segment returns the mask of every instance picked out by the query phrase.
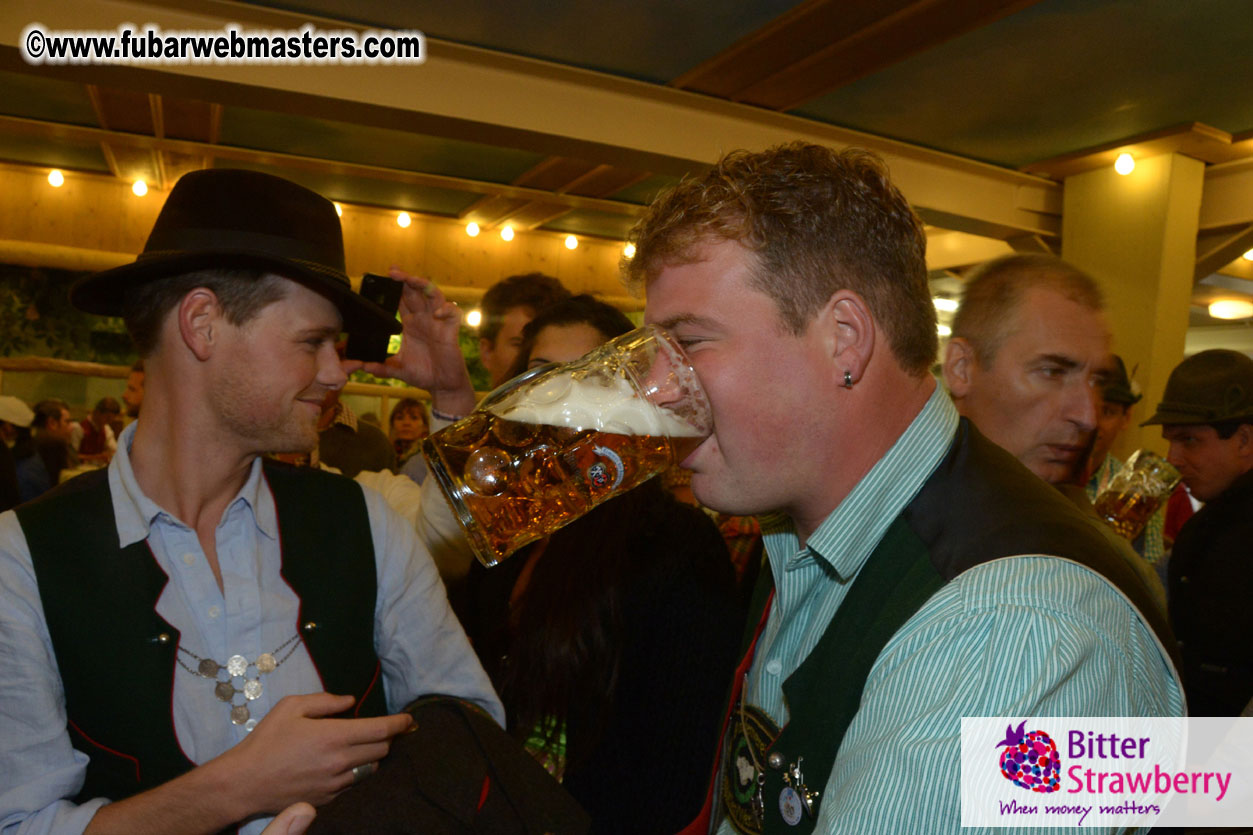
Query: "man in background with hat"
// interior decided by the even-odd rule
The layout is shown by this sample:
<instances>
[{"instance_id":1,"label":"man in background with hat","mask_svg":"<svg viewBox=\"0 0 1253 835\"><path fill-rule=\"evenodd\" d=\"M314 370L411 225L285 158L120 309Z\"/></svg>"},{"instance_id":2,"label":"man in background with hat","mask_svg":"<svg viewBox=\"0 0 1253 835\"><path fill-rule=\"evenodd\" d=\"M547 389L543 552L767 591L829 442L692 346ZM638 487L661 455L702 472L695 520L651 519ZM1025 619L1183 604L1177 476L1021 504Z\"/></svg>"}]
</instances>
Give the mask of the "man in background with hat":
<instances>
[{"instance_id":1,"label":"man in background with hat","mask_svg":"<svg viewBox=\"0 0 1253 835\"><path fill-rule=\"evenodd\" d=\"M1193 496L1206 503L1182 528L1175 543L1168 568L1170 617L1181 648L1183 678L1191 716L1238 716L1253 697L1253 608L1249 604L1253 575L1253 359L1236 351L1218 349L1200 352L1184 360L1171 373L1160 405L1145 425L1159 424L1169 445L1168 461L1177 468Z\"/></svg>"},{"instance_id":2,"label":"man in background with hat","mask_svg":"<svg viewBox=\"0 0 1253 835\"><path fill-rule=\"evenodd\" d=\"M1103 370L1104 381L1101 392L1101 401L1097 410L1095 436L1087 464L1090 474L1086 482L1086 494L1089 501L1095 502L1096 498L1123 466L1122 462L1110 452L1117 437L1130 424L1132 408L1143 396L1129 378L1122 358L1111 353ZM1166 510L1164 505L1150 518L1143 531L1131 545L1149 564L1155 566L1164 582L1162 558L1165 552L1163 534Z\"/></svg>"},{"instance_id":3,"label":"man in background with hat","mask_svg":"<svg viewBox=\"0 0 1253 835\"><path fill-rule=\"evenodd\" d=\"M420 694L441 693L472 701L502 721L501 707L450 609L433 563L407 524L377 494L339 476L262 461L261 453L306 451L316 443L321 401L347 379L334 347L341 330L395 332L395 319L353 292L345 273L340 226L332 203L288 181L255 172L212 170L187 174L173 189L137 262L84 279L70 296L86 312L124 317L146 368L143 416L122 433L111 465L0 518L0 757L0 825L22 824L27 831L215 832L240 823L245 833L259 832L270 815L299 800L321 805L367 775L411 720L401 709ZM395 271L411 304L425 284Z\"/></svg>"}]
</instances>

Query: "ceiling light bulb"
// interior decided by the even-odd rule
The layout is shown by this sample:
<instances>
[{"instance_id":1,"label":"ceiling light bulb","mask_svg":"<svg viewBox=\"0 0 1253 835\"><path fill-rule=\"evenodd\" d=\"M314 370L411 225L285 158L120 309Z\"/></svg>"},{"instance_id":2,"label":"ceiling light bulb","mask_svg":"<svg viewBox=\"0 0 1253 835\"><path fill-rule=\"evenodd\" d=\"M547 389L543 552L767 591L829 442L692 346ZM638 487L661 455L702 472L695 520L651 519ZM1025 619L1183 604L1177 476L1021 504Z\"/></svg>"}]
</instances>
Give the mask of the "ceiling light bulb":
<instances>
[{"instance_id":1,"label":"ceiling light bulb","mask_svg":"<svg viewBox=\"0 0 1253 835\"><path fill-rule=\"evenodd\" d=\"M1242 299L1217 300L1209 305L1208 312L1211 317L1221 319L1240 319L1253 317L1253 301Z\"/></svg>"},{"instance_id":2,"label":"ceiling light bulb","mask_svg":"<svg viewBox=\"0 0 1253 835\"><path fill-rule=\"evenodd\" d=\"M501 238L507 242L514 240L514 231L512 226L506 225L501 230L500 234Z\"/></svg>"},{"instance_id":3,"label":"ceiling light bulb","mask_svg":"<svg viewBox=\"0 0 1253 835\"><path fill-rule=\"evenodd\" d=\"M465 321L467 326L474 328L476 328L481 324L482 316L480 309L473 309L467 313Z\"/></svg>"},{"instance_id":4,"label":"ceiling light bulb","mask_svg":"<svg viewBox=\"0 0 1253 835\"><path fill-rule=\"evenodd\" d=\"M343 214L343 207L339 202L335 202L334 205L337 215L342 218Z\"/></svg>"},{"instance_id":5,"label":"ceiling light bulb","mask_svg":"<svg viewBox=\"0 0 1253 835\"><path fill-rule=\"evenodd\" d=\"M565 239L565 245L567 249L572 250L576 249L578 245L578 240L576 236L572 235L567 235Z\"/></svg>"},{"instance_id":6,"label":"ceiling light bulb","mask_svg":"<svg viewBox=\"0 0 1253 835\"><path fill-rule=\"evenodd\" d=\"M1115 171L1119 174L1124 176L1130 174L1135 169L1135 161L1129 153L1122 153L1117 159L1114 165Z\"/></svg>"},{"instance_id":7,"label":"ceiling light bulb","mask_svg":"<svg viewBox=\"0 0 1253 835\"><path fill-rule=\"evenodd\" d=\"M627 243L623 249L623 256L627 259L631 259L635 256L636 250L635 244Z\"/></svg>"},{"instance_id":8,"label":"ceiling light bulb","mask_svg":"<svg viewBox=\"0 0 1253 835\"><path fill-rule=\"evenodd\" d=\"M398 225L403 228L408 228L411 223L411 216L406 212L398 212L397 219Z\"/></svg>"},{"instance_id":9,"label":"ceiling light bulb","mask_svg":"<svg viewBox=\"0 0 1253 835\"><path fill-rule=\"evenodd\" d=\"M132 191L136 196L141 197L145 196L148 191L148 187L146 183L143 179L136 179L132 185Z\"/></svg>"},{"instance_id":10,"label":"ceiling light bulb","mask_svg":"<svg viewBox=\"0 0 1253 835\"><path fill-rule=\"evenodd\" d=\"M1253 248L1244 253L1242 257L1246 260L1253 261Z\"/></svg>"},{"instance_id":11,"label":"ceiling light bulb","mask_svg":"<svg viewBox=\"0 0 1253 835\"><path fill-rule=\"evenodd\" d=\"M937 324L937 334L942 337L950 336L952 332L950 327L946 325L942 324Z\"/></svg>"},{"instance_id":12,"label":"ceiling light bulb","mask_svg":"<svg viewBox=\"0 0 1253 835\"><path fill-rule=\"evenodd\" d=\"M477 237L480 233L480 228L478 224L474 222L469 222L465 228L466 234L471 237Z\"/></svg>"},{"instance_id":13,"label":"ceiling light bulb","mask_svg":"<svg viewBox=\"0 0 1253 835\"><path fill-rule=\"evenodd\" d=\"M956 311L958 307L958 303L956 300L942 297L937 297L933 299L934 307L939 311L952 313Z\"/></svg>"},{"instance_id":14,"label":"ceiling light bulb","mask_svg":"<svg viewBox=\"0 0 1253 835\"><path fill-rule=\"evenodd\" d=\"M61 187L64 183L64 177L62 172L56 168L50 171L47 179L50 185L54 187Z\"/></svg>"}]
</instances>

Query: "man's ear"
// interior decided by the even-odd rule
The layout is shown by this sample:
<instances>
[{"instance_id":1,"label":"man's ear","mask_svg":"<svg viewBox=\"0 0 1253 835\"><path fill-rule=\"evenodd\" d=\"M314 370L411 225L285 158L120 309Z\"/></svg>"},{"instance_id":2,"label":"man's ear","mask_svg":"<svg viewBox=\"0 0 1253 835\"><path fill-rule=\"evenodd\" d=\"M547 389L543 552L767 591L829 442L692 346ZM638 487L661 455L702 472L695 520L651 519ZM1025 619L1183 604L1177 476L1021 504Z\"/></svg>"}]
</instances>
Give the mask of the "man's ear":
<instances>
[{"instance_id":1,"label":"man's ear","mask_svg":"<svg viewBox=\"0 0 1253 835\"><path fill-rule=\"evenodd\" d=\"M199 287L184 295L177 308L177 325L182 341L193 355L202 362L211 356L220 337L225 321L220 305L215 293L207 288Z\"/></svg>"},{"instance_id":2,"label":"man's ear","mask_svg":"<svg viewBox=\"0 0 1253 835\"><path fill-rule=\"evenodd\" d=\"M1237 454L1246 461L1253 463L1253 425L1246 423L1242 423L1237 428L1233 437L1237 439Z\"/></svg>"},{"instance_id":3,"label":"man's ear","mask_svg":"<svg viewBox=\"0 0 1253 835\"><path fill-rule=\"evenodd\" d=\"M855 385L863 376L876 347L877 332L875 322L864 299L853 290L843 289L833 294L819 315L832 361L838 384L843 385L848 381Z\"/></svg>"},{"instance_id":4,"label":"man's ear","mask_svg":"<svg viewBox=\"0 0 1253 835\"><path fill-rule=\"evenodd\" d=\"M965 338L952 337L947 344L942 368L946 386L954 398L963 398L969 393L977 360L973 346Z\"/></svg>"}]
</instances>

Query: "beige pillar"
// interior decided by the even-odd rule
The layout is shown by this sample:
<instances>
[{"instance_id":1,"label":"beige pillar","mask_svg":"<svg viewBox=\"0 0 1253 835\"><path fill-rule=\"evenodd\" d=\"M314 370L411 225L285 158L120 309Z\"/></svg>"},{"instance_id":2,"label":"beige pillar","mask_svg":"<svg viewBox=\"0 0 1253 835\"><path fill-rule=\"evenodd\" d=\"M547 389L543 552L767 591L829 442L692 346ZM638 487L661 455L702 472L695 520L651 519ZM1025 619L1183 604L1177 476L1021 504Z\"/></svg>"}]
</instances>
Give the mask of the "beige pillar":
<instances>
[{"instance_id":1,"label":"beige pillar","mask_svg":"<svg viewBox=\"0 0 1253 835\"><path fill-rule=\"evenodd\" d=\"M1159 428L1137 426L1151 414L1161 398L1168 375L1183 356L1193 282L1199 213L1204 177L1204 163L1175 153L1138 160L1134 171L1124 177L1108 167L1067 178L1064 185L1062 257L1093 275L1105 291L1114 349L1126 362L1129 371L1138 364L1135 378L1145 395L1133 411L1133 423L1117 442L1114 454L1123 457L1138 446L1165 452Z\"/></svg>"}]
</instances>

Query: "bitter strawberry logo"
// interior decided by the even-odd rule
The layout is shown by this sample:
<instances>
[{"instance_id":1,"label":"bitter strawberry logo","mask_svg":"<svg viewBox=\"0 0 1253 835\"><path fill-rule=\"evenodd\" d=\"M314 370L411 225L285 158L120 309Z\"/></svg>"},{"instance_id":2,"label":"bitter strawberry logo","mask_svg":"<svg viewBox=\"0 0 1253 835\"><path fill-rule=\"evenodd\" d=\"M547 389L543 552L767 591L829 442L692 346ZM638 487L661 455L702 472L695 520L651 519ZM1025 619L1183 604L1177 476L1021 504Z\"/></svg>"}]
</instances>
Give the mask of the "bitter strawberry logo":
<instances>
[{"instance_id":1,"label":"bitter strawberry logo","mask_svg":"<svg viewBox=\"0 0 1253 835\"><path fill-rule=\"evenodd\" d=\"M1007 726L1005 739L997 743L997 747L1005 746L1000 756L1001 774L1016 785L1034 792L1049 793L1059 790L1060 760L1057 747L1047 733L1038 729L1024 734L1026 723L1025 719L1015 730L1012 725Z\"/></svg>"}]
</instances>

